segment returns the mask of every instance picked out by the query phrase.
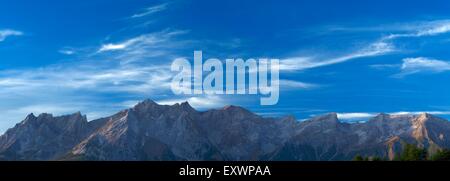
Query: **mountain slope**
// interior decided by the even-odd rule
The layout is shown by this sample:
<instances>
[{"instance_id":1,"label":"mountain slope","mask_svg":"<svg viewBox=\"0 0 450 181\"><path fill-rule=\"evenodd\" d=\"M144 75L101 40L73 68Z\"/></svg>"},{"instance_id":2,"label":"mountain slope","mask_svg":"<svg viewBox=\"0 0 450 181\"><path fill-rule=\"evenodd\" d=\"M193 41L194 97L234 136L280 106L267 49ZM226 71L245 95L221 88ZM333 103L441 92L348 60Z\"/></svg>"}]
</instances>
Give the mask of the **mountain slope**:
<instances>
[{"instance_id":1,"label":"mountain slope","mask_svg":"<svg viewBox=\"0 0 450 181\"><path fill-rule=\"evenodd\" d=\"M25 120L18 124L14 127L6 131L4 135L0 136L0 159L5 160L48 160L55 159L63 155L86 137L91 132L96 128L86 121L86 117L81 115L80 113L74 113L76 114L58 117L54 117L50 114L42 114L37 117L32 114L28 115Z\"/></svg>"},{"instance_id":2,"label":"mountain slope","mask_svg":"<svg viewBox=\"0 0 450 181\"><path fill-rule=\"evenodd\" d=\"M132 108L121 111L109 117L95 120L89 122L79 113L65 116L55 117L50 114L42 114L37 117L32 114L28 115L25 120L8 130L4 135L0 136L0 160L351 160L355 155L372 156L391 158L402 149L402 144L409 143L427 148L431 153L443 148L450 148L450 122L429 114L413 115L396 115L380 114L364 123L343 123L338 120L336 113L331 113L300 122L291 117L277 118L265 118L257 115L241 107L232 106L200 112L192 108L187 102L170 106L159 105L150 100L145 100Z\"/></svg>"},{"instance_id":3,"label":"mountain slope","mask_svg":"<svg viewBox=\"0 0 450 181\"><path fill-rule=\"evenodd\" d=\"M161 106L149 100L147 100L135 106L134 108L125 110L105 119L107 119L106 123L97 131L93 133L85 140L71 150L72 155L80 155L97 160L171 160L175 159L180 160L218 160L222 159L215 147L202 135L201 131L193 120L198 116L198 113L186 103L169 106Z\"/></svg>"}]
</instances>

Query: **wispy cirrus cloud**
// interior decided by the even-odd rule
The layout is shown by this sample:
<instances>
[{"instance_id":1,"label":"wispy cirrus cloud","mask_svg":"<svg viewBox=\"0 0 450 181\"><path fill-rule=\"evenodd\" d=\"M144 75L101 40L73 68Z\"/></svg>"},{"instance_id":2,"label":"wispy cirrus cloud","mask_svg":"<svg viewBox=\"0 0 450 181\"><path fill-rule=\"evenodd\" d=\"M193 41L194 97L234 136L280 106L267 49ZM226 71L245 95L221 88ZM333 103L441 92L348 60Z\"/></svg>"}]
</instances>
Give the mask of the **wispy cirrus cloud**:
<instances>
[{"instance_id":1,"label":"wispy cirrus cloud","mask_svg":"<svg viewBox=\"0 0 450 181\"><path fill-rule=\"evenodd\" d=\"M417 38L431 36L436 36L448 33L450 32L450 20L436 20L434 21L430 21L409 23L393 25L387 25L382 27L366 28L335 28L331 31L375 31L380 32L391 31L396 32L382 36L375 42L350 53L330 58L317 58L317 55L309 56L300 56L287 58L280 61L280 70L291 71L299 71L319 67L341 63L360 58L379 56L385 55L400 50L396 48L396 40L400 38ZM373 68L384 68L380 65L372 65ZM389 66L393 65L386 65Z\"/></svg>"},{"instance_id":2,"label":"wispy cirrus cloud","mask_svg":"<svg viewBox=\"0 0 450 181\"><path fill-rule=\"evenodd\" d=\"M111 43L103 44L98 51L99 52L117 51L121 50L125 51L126 50L138 49L147 47L151 47L164 46L159 43L166 42L169 40L174 36L186 33L188 31L183 31L179 30L173 31L168 30L164 30L160 32L158 32L145 34L125 40L121 42L117 43Z\"/></svg>"},{"instance_id":3,"label":"wispy cirrus cloud","mask_svg":"<svg viewBox=\"0 0 450 181\"><path fill-rule=\"evenodd\" d=\"M438 73L448 71L450 71L450 62L446 61L423 57L418 57L414 58L407 58L403 59L403 62L400 67L401 71L399 74L394 75L394 77L402 77L413 74L425 72Z\"/></svg>"},{"instance_id":4,"label":"wispy cirrus cloud","mask_svg":"<svg viewBox=\"0 0 450 181\"><path fill-rule=\"evenodd\" d=\"M400 33L394 33L384 37L384 39L393 39L402 38L415 37L419 37L434 36L447 33L450 32L450 20L435 20L437 21L421 22L417 22L413 25L403 25L401 29L402 30L404 30Z\"/></svg>"},{"instance_id":5,"label":"wispy cirrus cloud","mask_svg":"<svg viewBox=\"0 0 450 181\"><path fill-rule=\"evenodd\" d=\"M327 59L321 59L310 57L294 57L280 60L280 70L285 71L298 71L325 66L341 63L355 59L383 55L396 51L396 49L393 44L386 42L380 41L371 44L356 51L340 56Z\"/></svg>"},{"instance_id":6,"label":"wispy cirrus cloud","mask_svg":"<svg viewBox=\"0 0 450 181\"><path fill-rule=\"evenodd\" d=\"M166 10L169 4L170 3L164 3L162 4L161 4L149 7L144 9L142 12L132 15L131 18L139 18L147 16L158 12Z\"/></svg>"},{"instance_id":7,"label":"wispy cirrus cloud","mask_svg":"<svg viewBox=\"0 0 450 181\"><path fill-rule=\"evenodd\" d=\"M362 33L373 32L387 34L382 37L382 39L392 39L414 37L419 37L434 36L450 32L450 19L440 19L442 20L420 21L407 22L401 23L389 24L385 24L374 26L359 27L345 26L339 26L335 25L322 27L319 32L329 34L329 33L340 32Z\"/></svg>"},{"instance_id":8,"label":"wispy cirrus cloud","mask_svg":"<svg viewBox=\"0 0 450 181\"><path fill-rule=\"evenodd\" d=\"M159 90L163 91L169 88L169 82L171 75L168 67L162 66L119 66L103 67L99 65L91 64L72 67L60 67L60 66L26 70L18 70L2 72L0 76L0 86L2 86L1 92L6 93L16 91L25 92L35 90L48 90L52 88L70 90L79 90L99 92L117 92L140 93L150 93Z\"/></svg>"},{"instance_id":9,"label":"wispy cirrus cloud","mask_svg":"<svg viewBox=\"0 0 450 181\"><path fill-rule=\"evenodd\" d=\"M374 65L370 65L368 66L374 69L382 70L385 69L398 68L402 66L402 64L372 64Z\"/></svg>"},{"instance_id":10,"label":"wispy cirrus cloud","mask_svg":"<svg viewBox=\"0 0 450 181\"><path fill-rule=\"evenodd\" d=\"M132 38L127 39L117 43L108 43L104 44L97 50L97 54L102 55L106 55L110 59L114 59L119 61L125 64L140 61L146 61L150 58L160 57L169 58L174 58L176 55L178 50L191 42L188 40L182 40L176 37L185 34L189 31L185 30L166 30L168 29L157 32L154 32L140 35Z\"/></svg>"},{"instance_id":11,"label":"wispy cirrus cloud","mask_svg":"<svg viewBox=\"0 0 450 181\"><path fill-rule=\"evenodd\" d=\"M9 29L2 29L4 30L0 30L0 42L4 41L7 38L11 36L19 36L23 35L23 32L15 30Z\"/></svg>"},{"instance_id":12,"label":"wispy cirrus cloud","mask_svg":"<svg viewBox=\"0 0 450 181\"><path fill-rule=\"evenodd\" d=\"M406 58L402 59L402 63L400 64L378 64L370 65L370 67L376 69L380 70L389 69L395 69L399 70L399 73L392 75L393 78L402 78L409 75L421 73L440 73L448 71L450 71L450 61L440 60L432 58L424 57L412 57L414 58L409 57L411 58Z\"/></svg>"}]
</instances>

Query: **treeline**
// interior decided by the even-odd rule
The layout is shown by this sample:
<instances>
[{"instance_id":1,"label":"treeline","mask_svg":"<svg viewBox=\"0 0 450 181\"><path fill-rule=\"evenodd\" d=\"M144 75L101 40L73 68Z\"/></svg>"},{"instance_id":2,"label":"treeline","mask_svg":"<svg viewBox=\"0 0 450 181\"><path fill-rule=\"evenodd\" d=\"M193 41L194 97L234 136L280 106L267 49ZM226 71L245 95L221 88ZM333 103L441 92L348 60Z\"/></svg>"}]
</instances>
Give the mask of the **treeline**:
<instances>
[{"instance_id":1,"label":"treeline","mask_svg":"<svg viewBox=\"0 0 450 181\"><path fill-rule=\"evenodd\" d=\"M433 154L428 154L427 150L424 148L417 147L416 145L410 144L405 144L405 145L402 152L398 154L394 157L393 161L450 161L450 150L448 149L444 149L440 150ZM387 158L378 157L376 156L364 157L360 155L356 155L353 160L356 161L389 161L389 159Z\"/></svg>"}]
</instances>

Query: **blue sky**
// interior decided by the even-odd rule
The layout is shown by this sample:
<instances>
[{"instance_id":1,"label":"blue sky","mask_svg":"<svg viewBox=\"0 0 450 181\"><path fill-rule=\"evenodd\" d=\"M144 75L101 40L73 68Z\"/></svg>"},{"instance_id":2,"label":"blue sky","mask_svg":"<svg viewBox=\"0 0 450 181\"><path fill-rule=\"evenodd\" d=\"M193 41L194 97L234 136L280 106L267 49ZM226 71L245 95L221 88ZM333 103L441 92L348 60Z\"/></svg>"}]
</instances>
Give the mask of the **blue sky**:
<instances>
[{"instance_id":1,"label":"blue sky","mask_svg":"<svg viewBox=\"0 0 450 181\"><path fill-rule=\"evenodd\" d=\"M240 105L266 116L295 115L299 120L328 112L337 112L342 119L362 119L380 112L401 114L408 113L430 112L445 117L450 114L449 76L450 72L450 3L446 1L331 1L244 1L238 0L216 1L198 0L194 1L94 0L87 1L71 0L62 1L52 0L36 1L24 0L6 1L0 0L0 116L0 132L4 131L21 120L30 112L38 113L49 112L58 115L80 111L91 119L102 117L131 106L142 99L149 98L163 104L170 104L186 100L199 109L217 108L230 104ZM173 75L169 68L173 59L180 57L193 58L193 50L202 50L205 58L255 58L268 57L281 59L281 88L279 104L272 106L259 106L259 96L176 96L171 92L169 84Z\"/></svg>"}]
</instances>

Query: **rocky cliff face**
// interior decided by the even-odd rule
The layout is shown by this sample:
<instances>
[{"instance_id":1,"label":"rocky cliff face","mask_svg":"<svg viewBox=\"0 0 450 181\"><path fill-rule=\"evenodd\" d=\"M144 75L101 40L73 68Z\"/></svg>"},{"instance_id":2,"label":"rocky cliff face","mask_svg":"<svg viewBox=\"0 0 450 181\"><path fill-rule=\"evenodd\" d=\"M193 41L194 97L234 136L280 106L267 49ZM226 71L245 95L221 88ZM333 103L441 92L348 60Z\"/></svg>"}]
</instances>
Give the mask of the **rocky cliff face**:
<instances>
[{"instance_id":1,"label":"rocky cliff face","mask_svg":"<svg viewBox=\"0 0 450 181\"><path fill-rule=\"evenodd\" d=\"M56 159L64 155L87 136L96 127L87 122L85 115L84 117L79 113L74 113L76 114L58 117L54 117L50 114L42 114L37 117L32 114L28 115L25 120L8 130L5 134L0 137L0 159L5 160L49 160Z\"/></svg>"},{"instance_id":2,"label":"rocky cliff face","mask_svg":"<svg viewBox=\"0 0 450 181\"><path fill-rule=\"evenodd\" d=\"M88 122L80 113L59 117L55 117L49 114L42 114L36 117L32 114L28 115L25 120L8 130L4 135L0 136L0 160L350 160L357 154L365 156L377 156L391 158L402 149L402 143L410 143L427 148L432 152L442 148L450 148L450 122L429 114L400 116L381 114L364 123L344 123L339 121L336 114L332 113L300 122L291 117L277 118L263 118L243 108L235 106L227 106L221 109L216 109L203 112L198 112L187 103L177 104L171 106L159 105L150 100L146 100L129 109L124 110L108 117Z\"/></svg>"}]
</instances>

